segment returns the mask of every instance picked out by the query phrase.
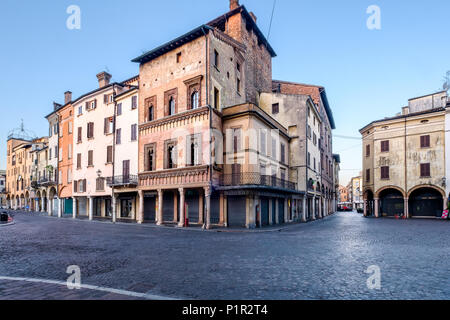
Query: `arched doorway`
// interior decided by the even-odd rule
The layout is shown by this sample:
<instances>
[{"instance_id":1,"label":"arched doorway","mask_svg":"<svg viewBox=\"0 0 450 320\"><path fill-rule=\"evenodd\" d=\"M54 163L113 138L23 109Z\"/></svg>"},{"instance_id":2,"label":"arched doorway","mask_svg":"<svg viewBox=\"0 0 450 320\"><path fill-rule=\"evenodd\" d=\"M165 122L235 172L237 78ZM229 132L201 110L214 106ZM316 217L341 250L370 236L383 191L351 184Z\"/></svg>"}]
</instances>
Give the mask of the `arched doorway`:
<instances>
[{"instance_id":1,"label":"arched doorway","mask_svg":"<svg viewBox=\"0 0 450 320\"><path fill-rule=\"evenodd\" d=\"M402 193L396 189L390 188L384 190L380 192L379 198L380 202L379 207L380 205L380 217L392 217L398 215L404 214L404 197Z\"/></svg>"},{"instance_id":2,"label":"arched doorway","mask_svg":"<svg viewBox=\"0 0 450 320\"><path fill-rule=\"evenodd\" d=\"M365 209L366 216L373 216L374 214L374 196L372 190L366 190L364 194L365 207L366 211Z\"/></svg>"},{"instance_id":3,"label":"arched doorway","mask_svg":"<svg viewBox=\"0 0 450 320\"><path fill-rule=\"evenodd\" d=\"M443 209L443 198L442 193L437 190L433 188L424 187L415 190L410 194L409 201L409 213L411 217L441 217Z\"/></svg>"},{"instance_id":4,"label":"arched doorway","mask_svg":"<svg viewBox=\"0 0 450 320\"><path fill-rule=\"evenodd\" d=\"M57 216L58 214L58 208L57 193L55 188L53 186L49 191L49 205L50 203L49 213L53 215L53 216Z\"/></svg>"},{"instance_id":5,"label":"arched doorway","mask_svg":"<svg viewBox=\"0 0 450 320\"><path fill-rule=\"evenodd\" d=\"M36 194L35 203L35 211L40 212L42 208L41 197L41 192L38 190Z\"/></svg>"},{"instance_id":6,"label":"arched doorway","mask_svg":"<svg viewBox=\"0 0 450 320\"><path fill-rule=\"evenodd\" d=\"M25 201L24 206L27 211L29 211L31 207L30 198L29 192L27 191L26 190L25 197Z\"/></svg>"},{"instance_id":7,"label":"arched doorway","mask_svg":"<svg viewBox=\"0 0 450 320\"><path fill-rule=\"evenodd\" d=\"M25 199L24 194L21 194L20 199L20 209L24 209L25 207Z\"/></svg>"}]
</instances>

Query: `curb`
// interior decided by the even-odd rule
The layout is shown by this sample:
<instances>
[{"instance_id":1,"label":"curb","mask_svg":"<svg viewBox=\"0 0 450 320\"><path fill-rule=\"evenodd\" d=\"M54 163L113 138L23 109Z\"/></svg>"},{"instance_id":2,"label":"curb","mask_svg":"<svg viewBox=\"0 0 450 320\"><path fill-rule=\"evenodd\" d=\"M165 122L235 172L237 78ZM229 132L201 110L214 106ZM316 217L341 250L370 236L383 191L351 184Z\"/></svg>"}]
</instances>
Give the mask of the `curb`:
<instances>
[{"instance_id":1,"label":"curb","mask_svg":"<svg viewBox=\"0 0 450 320\"><path fill-rule=\"evenodd\" d=\"M4 227L11 226L15 224L15 221L14 220L10 222L5 224L0 224L0 227Z\"/></svg>"}]
</instances>

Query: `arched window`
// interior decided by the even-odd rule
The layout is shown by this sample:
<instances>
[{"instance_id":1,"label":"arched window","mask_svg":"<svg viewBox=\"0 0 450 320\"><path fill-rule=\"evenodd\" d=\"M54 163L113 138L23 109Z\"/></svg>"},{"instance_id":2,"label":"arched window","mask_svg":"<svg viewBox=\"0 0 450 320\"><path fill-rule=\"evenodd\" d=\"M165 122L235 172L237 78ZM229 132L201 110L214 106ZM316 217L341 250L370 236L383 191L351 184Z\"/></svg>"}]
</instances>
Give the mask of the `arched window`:
<instances>
[{"instance_id":1,"label":"arched window","mask_svg":"<svg viewBox=\"0 0 450 320\"><path fill-rule=\"evenodd\" d=\"M199 106L199 95L198 91L194 91L191 95L191 109L197 109Z\"/></svg>"},{"instance_id":2,"label":"arched window","mask_svg":"<svg viewBox=\"0 0 450 320\"><path fill-rule=\"evenodd\" d=\"M154 119L154 109L153 105L150 105L148 111L148 121L153 121Z\"/></svg>"},{"instance_id":3,"label":"arched window","mask_svg":"<svg viewBox=\"0 0 450 320\"><path fill-rule=\"evenodd\" d=\"M174 115L175 113L175 101L172 96L171 98L170 96L169 105L169 115Z\"/></svg>"}]
</instances>

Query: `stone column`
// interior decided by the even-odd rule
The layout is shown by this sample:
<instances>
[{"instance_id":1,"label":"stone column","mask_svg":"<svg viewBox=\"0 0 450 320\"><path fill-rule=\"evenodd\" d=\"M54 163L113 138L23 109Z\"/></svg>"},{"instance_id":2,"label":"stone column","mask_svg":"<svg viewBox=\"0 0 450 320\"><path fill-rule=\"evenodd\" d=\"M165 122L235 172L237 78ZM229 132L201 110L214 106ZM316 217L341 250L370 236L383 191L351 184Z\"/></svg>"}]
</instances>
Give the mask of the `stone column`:
<instances>
[{"instance_id":1,"label":"stone column","mask_svg":"<svg viewBox=\"0 0 450 320\"><path fill-rule=\"evenodd\" d=\"M312 221L316 220L315 205L315 203L316 197L313 197L312 200L312 215L311 220L314 220Z\"/></svg>"},{"instance_id":2,"label":"stone column","mask_svg":"<svg viewBox=\"0 0 450 320\"><path fill-rule=\"evenodd\" d=\"M46 200L43 196L41 199L41 212L44 213L45 211L45 204Z\"/></svg>"},{"instance_id":3,"label":"stone column","mask_svg":"<svg viewBox=\"0 0 450 320\"><path fill-rule=\"evenodd\" d=\"M199 218L198 220L200 225L203 225L204 221L204 205L203 196L200 191L199 194Z\"/></svg>"},{"instance_id":4,"label":"stone column","mask_svg":"<svg viewBox=\"0 0 450 320\"><path fill-rule=\"evenodd\" d=\"M76 197L71 198L73 199L73 218L74 220L77 216L78 212L77 213L78 209L77 203L78 201Z\"/></svg>"},{"instance_id":5,"label":"stone column","mask_svg":"<svg viewBox=\"0 0 450 320\"><path fill-rule=\"evenodd\" d=\"M90 196L88 198L88 212L89 220L93 221L93 210L94 210L93 206L94 198Z\"/></svg>"},{"instance_id":6,"label":"stone column","mask_svg":"<svg viewBox=\"0 0 450 320\"><path fill-rule=\"evenodd\" d=\"M220 217L220 219L219 224L223 226L224 226L225 216L225 210L224 199L224 195L221 191L219 198Z\"/></svg>"},{"instance_id":7,"label":"stone column","mask_svg":"<svg viewBox=\"0 0 450 320\"><path fill-rule=\"evenodd\" d=\"M137 220L138 224L142 224L144 221L144 194L142 190L140 190L138 191L139 203L139 207L138 216Z\"/></svg>"},{"instance_id":8,"label":"stone column","mask_svg":"<svg viewBox=\"0 0 450 320\"><path fill-rule=\"evenodd\" d=\"M223 195L224 217L224 227L228 227L228 215L227 200L227 196L225 195Z\"/></svg>"},{"instance_id":9,"label":"stone column","mask_svg":"<svg viewBox=\"0 0 450 320\"><path fill-rule=\"evenodd\" d=\"M406 218L409 218L409 211L408 198L404 198L404 214Z\"/></svg>"},{"instance_id":10,"label":"stone column","mask_svg":"<svg viewBox=\"0 0 450 320\"><path fill-rule=\"evenodd\" d=\"M185 225L185 189L183 188L179 188L178 190L180 195L179 214L180 220L178 224L178 227L184 227Z\"/></svg>"},{"instance_id":11,"label":"stone column","mask_svg":"<svg viewBox=\"0 0 450 320\"><path fill-rule=\"evenodd\" d=\"M116 223L117 219L117 198L118 198L116 194L114 192L112 195L112 222L115 223Z\"/></svg>"},{"instance_id":12,"label":"stone column","mask_svg":"<svg viewBox=\"0 0 450 320\"><path fill-rule=\"evenodd\" d=\"M374 200L374 205L375 217L378 218L379 218L379 200L380 199L376 198Z\"/></svg>"},{"instance_id":13,"label":"stone column","mask_svg":"<svg viewBox=\"0 0 450 320\"><path fill-rule=\"evenodd\" d=\"M280 200L277 198L278 199L274 199L275 203L275 224L279 224L280 223L279 220L279 206L278 201Z\"/></svg>"},{"instance_id":14,"label":"stone column","mask_svg":"<svg viewBox=\"0 0 450 320\"><path fill-rule=\"evenodd\" d=\"M273 200L271 197L269 200L269 225L273 225L274 224L273 217Z\"/></svg>"},{"instance_id":15,"label":"stone column","mask_svg":"<svg viewBox=\"0 0 450 320\"><path fill-rule=\"evenodd\" d=\"M58 218L61 218L62 216L62 199L60 198L58 198Z\"/></svg>"},{"instance_id":16,"label":"stone column","mask_svg":"<svg viewBox=\"0 0 450 320\"><path fill-rule=\"evenodd\" d=\"M285 198L284 201L284 211L285 223L291 222L290 221L289 216L289 212L288 203L289 205L288 199Z\"/></svg>"},{"instance_id":17,"label":"stone column","mask_svg":"<svg viewBox=\"0 0 450 320\"><path fill-rule=\"evenodd\" d=\"M49 197L47 200L47 211L49 216L51 216L53 211L52 205L52 201Z\"/></svg>"},{"instance_id":18,"label":"stone column","mask_svg":"<svg viewBox=\"0 0 450 320\"><path fill-rule=\"evenodd\" d=\"M210 229L211 227L211 187L209 186L204 188L205 192L206 210L206 220L205 225L206 223L206 229Z\"/></svg>"},{"instance_id":19,"label":"stone column","mask_svg":"<svg viewBox=\"0 0 450 320\"><path fill-rule=\"evenodd\" d=\"M162 225L163 223L163 193L162 189L158 189L158 209L157 214L158 218L157 221L157 225Z\"/></svg>"},{"instance_id":20,"label":"stone column","mask_svg":"<svg viewBox=\"0 0 450 320\"><path fill-rule=\"evenodd\" d=\"M301 220L302 222L306 222L306 214L307 206L306 208L307 202L307 196L305 195L302 200L303 204L302 209L302 214L301 212L302 217Z\"/></svg>"},{"instance_id":21,"label":"stone column","mask_svg":"<svg viewBox=\"0 0 450 320\"><path fill-rule=\"evenodd\" d=\"M366 218L367 214L367 210L368 200L364 200L364 206L363 204L364 208L363 206L364 213L363 213Z\"/></svg>"}]
</instances>

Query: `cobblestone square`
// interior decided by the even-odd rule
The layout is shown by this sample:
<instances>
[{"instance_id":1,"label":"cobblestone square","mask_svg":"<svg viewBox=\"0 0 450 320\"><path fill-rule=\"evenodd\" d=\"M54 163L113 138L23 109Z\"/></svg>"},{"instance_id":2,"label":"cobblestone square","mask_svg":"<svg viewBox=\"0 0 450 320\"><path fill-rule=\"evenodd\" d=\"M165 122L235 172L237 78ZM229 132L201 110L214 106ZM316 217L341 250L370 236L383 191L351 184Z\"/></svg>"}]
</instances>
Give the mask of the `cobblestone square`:
<instances>
[{"instance_id":1,"label":"cobblestone square","mask_svg":"<svg viewBox=\"0 0 450 320\"><path fill-rule=\"evenodd\" d=\"M0 276L59 281L64 284L68 277L66 270L69 265L78 265L81 270L81 283L86 285L123 290L124 294L85 289L69 290L63 285L22 281L0 280L0 299L144 299L150 297L192 299L448 299L450 292L448 269L450 251L445 242L450 236L449 222L436 220L405 220L365 218L355 213L338 213L325 219L310 223L285 226L281 231L253 232L223 232L175 229L133 224L116 224L83 220L59 219L34 213L15 213L15 225L0 228ZM369 290L366 283L369 276L365 271L373 264L381 268L381 290ZM149 296L131 296L130 292Z\"/></svg>"}]
</instances>

